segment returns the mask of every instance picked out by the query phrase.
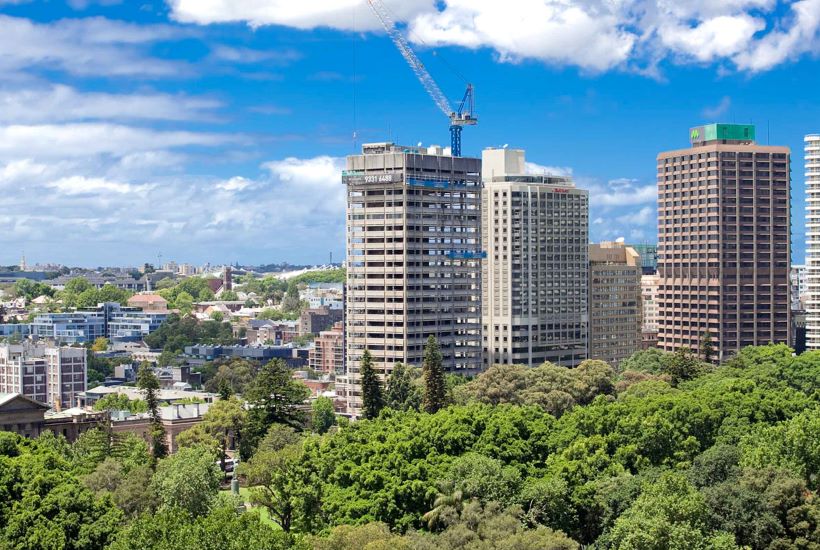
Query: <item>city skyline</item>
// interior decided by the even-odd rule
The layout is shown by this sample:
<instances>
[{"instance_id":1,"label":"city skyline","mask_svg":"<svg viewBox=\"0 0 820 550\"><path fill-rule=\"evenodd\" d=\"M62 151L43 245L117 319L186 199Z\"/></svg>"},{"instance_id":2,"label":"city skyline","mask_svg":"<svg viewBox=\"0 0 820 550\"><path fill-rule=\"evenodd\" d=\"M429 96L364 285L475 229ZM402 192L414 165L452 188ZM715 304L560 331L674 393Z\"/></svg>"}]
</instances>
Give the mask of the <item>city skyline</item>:
<instances>
[{"instance_id":1,"label":"city skyline","mask_svg":"<svg viewBox=\"0 0 820 550\"><path fill-rule=\"evenodd\" d=\"M322 263L331 251L340 260L344 251L344 188L340 175L344 157L365 141L447 143L446 123L362 2L356 12L289 7L256 13L244 2L202 4L180 0L140 4L74 0L63 5L28 2L0 2L0 29L14 38L2 44L0 147L0 264L16 264L24 250L29 263L58 262L73 265L111 265L154 260L157 255L190 263L212 261ZM464 155L479 156L483 147L508 145L528 150L532 170L572 174L579 188L590 190L590 241L624 237L628 243L656 242L655 153L686 146L687 129L707 122L754 122L760 143L791 147L795 167L803 164L803 135L819 131L820 109L810 93L820 81L814 57L818 44L815 0L802 0L782 9L770 2L743 1L707 8L692 7L637 17L625 11L592 15L591 10L545 2L544 21L563 21L562 28L527 26L522 42L503 42L504 18L491 25L491 7L423 2L388 3L431 72L451 99L464 88L451 67L475 84L481 124L464 132ZM793 263L804 263L804 174L793 170ZM595 47L574 47L570 39L586 30ZM473 21L460 35L451 25ZM586 161L595 149L596 163Z\"/></svg>"}]
</instances>

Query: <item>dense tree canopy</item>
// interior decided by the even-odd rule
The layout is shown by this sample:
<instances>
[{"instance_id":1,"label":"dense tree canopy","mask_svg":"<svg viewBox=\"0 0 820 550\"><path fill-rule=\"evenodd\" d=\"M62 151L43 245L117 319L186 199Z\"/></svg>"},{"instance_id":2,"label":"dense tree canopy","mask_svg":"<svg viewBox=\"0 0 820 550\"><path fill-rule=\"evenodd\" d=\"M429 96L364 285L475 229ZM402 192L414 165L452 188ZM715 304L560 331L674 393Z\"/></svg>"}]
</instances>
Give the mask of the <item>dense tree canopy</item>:
<instances>
[{"instance_id":1,"label":"dense tree canopy","mask_svg":"<svg viewBox=\"0 0 820 550\"><path fill-rule=\"evenodd\" d=\"M103 429L86 432L73 446L50 434L31 441L0 432L0 548L123 548L424 549L579 549L582 545L619 550L814 549L820 547L820 391L820 353L812 352L795 357L787 346L748 347L716 370L683 353L644 352L623 362L619 374L599 361L588 361L574 370L548 365L535 368L495 367L453 390L457 400L434 413L420 412L399 397L373 420L342 421L326 432L327 422L307 423L306 391L278 361L265 366L247 387L245 409L232 397L208 434L215 442L238 423L243 439L254 433L239 469L249 512L237 512L237 502L218 492L217 444L201 447L192 442L175 456L159 459L153 473L145 441L112 439Z\"/></svg>"},{"instance_id":2,"label":"dense tree canopy","mask_svg":"<svg viewBox=\"0 0 820 550\"><path fill-rule=\"evenodd\" d=\"M144 338L145 343L152 349L160 349L176 353L181 353L185 346L200 344L231 345L236 342L231 325L227 322L218 322L213 320L199 321L192 317L181 317L176 314L170 314L157 330Z\"/></svg>"}]
</instances>

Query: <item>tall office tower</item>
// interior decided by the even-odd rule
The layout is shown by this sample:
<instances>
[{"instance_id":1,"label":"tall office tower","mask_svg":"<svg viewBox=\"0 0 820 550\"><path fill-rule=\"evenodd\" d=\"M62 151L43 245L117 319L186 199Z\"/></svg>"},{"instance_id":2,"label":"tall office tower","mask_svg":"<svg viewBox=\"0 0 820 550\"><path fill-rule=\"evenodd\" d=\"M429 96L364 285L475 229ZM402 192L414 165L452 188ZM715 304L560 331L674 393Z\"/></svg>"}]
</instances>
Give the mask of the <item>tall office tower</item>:
<instances>
[{"instance_id":1,"label":"tall office tower","mask_svg":"<svg viewBox=\"0 0 820 550\"><path fill-rule=\"evenodd\" d=\"M337 392L348 402L348 414L357 415L361 407L359 371L362 354L367 349L372 355L375 369L384 377L390 374L397 362L421 367L425 344L430 335L434 335L440 343L445 370L452 372L475 373L481 369L480 306L481 243L480 237L481 162L478 158L453 157L439 147L422 148L401 146L390 143L363 144L362 154L349 156L343 180L347 187L347 272L345 334L346 356L345 374L337 380Z\"/></svg>"},{"instance_id":2,"label":"tall office tower","mask_svg":"<svg viewBox=\"0 0 820 550\"><path fill-rule=\"evenodd\" d=\"M790 342L789 264L790 260L790 152L787 147L755 145L755 127L750 125L711 124L690 130L691 148L664 152L658 155L659 275L659 347L669 352L682 347L696 351L703 336L709 332L717 360L727 359L745 346Z\"/></svg>"},{"instance_id":3,"label":"tall office tower","mask_svg":"<svg viewBox=\"0 0 820 550\"><path fill-rule=\"evenodd\" d=\"M485 149L482 158L483 188L482 203L482 242L487 255L482 271L482 311L484 358L485 364L520 364L536 366L546 361L574 367L586 358L588 327L587 294L588 276L588 192L575 187L570 177L526 174L524 150L502 149Z\"/></svg>"},{"instance_id":4,"label":"tall office tower","mask_svg":"<svg viewBox=\"0 0 820 550\"><path fill-rule=\"evenodd\" d=\"M656 274L645 274L641 276L641 296L642 318L642 349L653 348L657 346L658 328L658 300L659 276Z\"/></svg>"},{"instance_id":5,"label":"tall office tower","mask_svg":"<svg viewBox=\"0 0 820 550\"><path fill-rule=\"evenodd\" d=\"M589 245L589 358L605 361L615 368L621 361L641 349L641 327L642 323L641 300L641 279L642 267L639 253L620 242L603 242Z\"/></svg>"},{"instance_id":6,"label":"tall office tower","mask_svg":"<svg viewBox=\"0 0 820 550\"><path fill-rule=\"evenodd\" d=\"M806 318L806 348L810 350L820 350L820 134L810 134L805 137L805 148L806 216L806 298L805 302Z\"/></svg>"}]
</instances>

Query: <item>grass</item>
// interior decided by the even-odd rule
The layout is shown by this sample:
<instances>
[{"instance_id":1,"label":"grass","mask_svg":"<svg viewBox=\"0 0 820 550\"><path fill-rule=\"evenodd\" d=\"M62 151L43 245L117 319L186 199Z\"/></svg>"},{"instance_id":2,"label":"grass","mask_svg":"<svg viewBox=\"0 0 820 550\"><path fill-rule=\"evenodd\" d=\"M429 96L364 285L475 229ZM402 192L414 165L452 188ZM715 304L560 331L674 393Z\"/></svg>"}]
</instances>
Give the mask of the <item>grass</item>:
<instances>
[{"instance_id":1,"label":"grass","mask_svg":"<svg viewBox=\"0 0 820 550\"><path fill-rule=\"evenodd\" d=\"M280 530L280 525L272 519L267 508L260 506L252 506L250 503L250 490L246 487L240 487L239 492L248 510L258 510L263 523ZM219 491L222 493L229 494L231 493L230 489Z\"/></svg>"}]
</instances>

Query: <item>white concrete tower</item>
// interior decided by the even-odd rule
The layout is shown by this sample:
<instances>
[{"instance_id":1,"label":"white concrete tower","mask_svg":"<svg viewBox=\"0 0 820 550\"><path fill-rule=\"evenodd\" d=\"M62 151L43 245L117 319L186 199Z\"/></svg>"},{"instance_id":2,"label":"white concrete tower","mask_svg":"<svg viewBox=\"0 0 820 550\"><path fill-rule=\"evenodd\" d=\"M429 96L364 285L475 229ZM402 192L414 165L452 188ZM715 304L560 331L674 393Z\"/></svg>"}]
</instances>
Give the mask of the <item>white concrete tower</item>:
<instances>
[{"instance_id":1,"label":"white concrete tower","mask_svg":"<svg viewBox=\"0 0 820 550\"><path fill-rule=\"evenodd\" d=\"M820 134L810 134L805 137L805 175L806 197L806 265L807 298L806 303L806 345L809 350L820 349Z\"/></svg>"}]
</instances>

